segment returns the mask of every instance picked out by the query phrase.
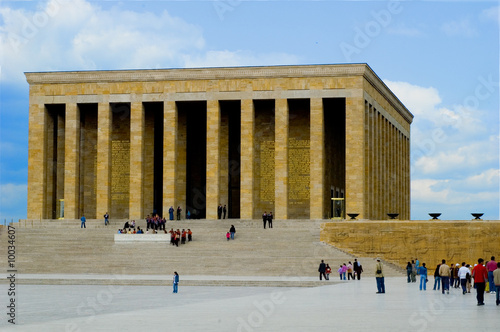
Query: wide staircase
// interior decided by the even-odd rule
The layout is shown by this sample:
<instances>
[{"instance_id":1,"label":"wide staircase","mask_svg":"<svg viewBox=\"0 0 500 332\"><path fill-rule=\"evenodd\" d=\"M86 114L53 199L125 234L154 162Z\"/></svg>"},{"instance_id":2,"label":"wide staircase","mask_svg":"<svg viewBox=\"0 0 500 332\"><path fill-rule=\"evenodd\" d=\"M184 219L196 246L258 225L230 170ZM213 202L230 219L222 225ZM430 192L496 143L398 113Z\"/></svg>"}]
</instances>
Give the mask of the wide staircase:
<instances>
[{"instance_id":1,"label":"wide staircase","mask_svg":"<svg viewBox=\"0 0 500 332\"><path fill-rule=\"evenodd\" d=\"M110 226L104 226L103 220L87 220L85 229L80 228L80 220L28 220L15 223L16 267L20 283L53 284L110 284L115 283L149 285L170 283L172 272L176 271L183 276L184 285L292 286L313 286L325 284L319 282L317 268L323 258L332 268L329 282L340 282L337 272L339 265L358 258L364 269L363 277L374 276L375 262L373 257L356 257L320 241L320 224L326 221L300 220L275 221L272 229L263 229L261 220L193 220L167 221L166 229L189 229L193 230L193 241L175 247L168 243L154 242L115 242L114 238L118 229L123 227L126 220L111 220ZM403 276L403 269L385 263L385 276ZM226 241L226 233L233 224L236 229L235 240ZM7 231L3 227L0 237L1 242L7 244ZM6 267L7 255L0 255L0 263ZM145 229L145 221L141 220L135 225ZM23 275L31 275L30 279L23 279Z\"/></svg>"}]
</instances>

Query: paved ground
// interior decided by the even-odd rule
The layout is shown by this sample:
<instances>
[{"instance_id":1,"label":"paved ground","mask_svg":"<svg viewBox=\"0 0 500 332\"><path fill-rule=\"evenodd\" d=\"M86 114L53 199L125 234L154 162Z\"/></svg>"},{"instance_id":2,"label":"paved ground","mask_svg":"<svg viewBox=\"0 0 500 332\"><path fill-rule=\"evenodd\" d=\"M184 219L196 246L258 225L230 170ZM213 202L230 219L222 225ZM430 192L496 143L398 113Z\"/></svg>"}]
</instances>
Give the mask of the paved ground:
<instances>
[{"instance_id":1,"label":"paved ground","mask_svg":"<svg viewBox=\"0 0 500 332\"><path fill-rule=\"evenodd\" d=\"M495 295L485 294L486 305L477 307L474 293L463 295L460 290L452 289L448 296L432 290L419 291L417 284L407 284L405 278L386 278L386 294L376 294L376 285L373 276L362 280L338 283L312 288L256 287L214 287L182 286L182 276L178 294L172 294L172 287L158 286L130 286L110 285L106 286L68 285L17 285L16 329L6 322L7 284L0 285L2 313L0 323L0 330L25 331L168 331L302 331L419 331L500 331L500 306L495 306ZM434 281L431 276L429 285Z\"/></svg>"}]
</instances>

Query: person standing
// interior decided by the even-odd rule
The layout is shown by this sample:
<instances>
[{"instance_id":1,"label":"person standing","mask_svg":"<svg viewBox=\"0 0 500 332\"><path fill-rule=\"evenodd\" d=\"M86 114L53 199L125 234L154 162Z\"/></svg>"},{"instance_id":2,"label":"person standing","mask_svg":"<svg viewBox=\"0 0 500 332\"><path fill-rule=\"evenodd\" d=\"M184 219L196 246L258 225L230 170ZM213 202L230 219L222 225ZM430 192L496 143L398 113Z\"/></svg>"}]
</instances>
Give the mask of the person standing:
<instances>
[{"instance_id":1,"label":"person standing","mask_svg":"<svg viewBox=\"0 0 500 332\"><path fill-rule=\"evenodd\" d=\"M269 228L273 228L273 224L272 223L273 219L273 215L271 210L270 212L267 216L268 224Z\"/></svg>"},{"instance_id":2,"label":"person standing","mask_svg":"<svg viewBox=\"0 0 500 332\"><path fill-rule=\"evenodd\" d=\"M326 265L322 259L318 269L319 274L319 278L321 281L323 276L324 277L326 281L327 280L325 272L326 272Z\"/></svg>"},{"instance_id":3,"label":"person standing","mask_svg":"<svg viewBox=\"0 0 500 332\"><path fill-rule=\"evenodd\" d=\"M500 303L500 262L498 262L497 265L497 269L494 271L493 272L495 288L496 288L496 305L498 306Z\"/></svg>"},{"instance_id":4,"label":"person standing","mask_svg":"<svg viewBox=\"0 0 500 332\"><path fill-rule=\"evenodd\" d=\"M181 212L182 210L180 206L178 206L177 211L177 220L181 220Z\"/></svg>"},{"instance_id":5,"label":"person standing","mask_svg":"<svg viewBox=\"0 0 500 332\"><path fill-rule=\"evenodd\" d=\"M408 262L406 267L407 277L407 283L410 283L411 282L411 278L412 270L413 270L412 266L410 262Z\"/></svg>"},{"instance_id":6,"label":"person standing","mask_svg":"<svg viewBox=\"0 0 500 332\"><path fill-rule=\"evenodd\" d=\"M265 210L262 216L264 229L266 228L267 214Z\"/></svg>"},{"instance_id":7,"label":"person standing","mask_svg":"<svg viewBox=\"0 0 500 332\"><path fill-rule=\"evenodd\" d=\"M411 278L411 282L416 282L416 272L417 272L416 268L416 264L414 260L412 260L412 269Z\"/></svg>"},{"instance_id":8,"label":"person standing","mask_svg":"<svg viewBox=\"0 0 500 332\"><path fill-rule=\"evenodd\" d=\"M222 215L222 213L223 209L221 204L220 203L217 209L218 220L219 219L221 219Z\"/></svg>"},{"instance_id":9,"label":"person standing","mask_svg":"<svg viewBox=\"0 0 500 332\"><path fill-rule=\"evenodd\" d=\"M440 291L441 278L439 274L439 271L441 264L437 264L437 266L434 273L434 285L433 290L436 290L436 286L438 291L439 289Z\"/></svg>"},{"instance_id":10,"label":"person standing","mask_svg":"<svg viewBox=\"0 0 500 332\"><path fill-rule=\"evenodd\" d=\"M225 219L226 217L226 215L227 209L225 204L223 207L223 215L222 219Z\"/></svg>"},{"instance_id":11,"label":"person standing","mask_svg":"<svg viewBox=\"0 0 500 332\"><path fill-rule=\"evenodd\" d=\"M172 222L174 219L174 209L172 205L169 209L169 218Z\"/></svg>"},{"instance_id":12,"label":"person standing","mask_svg":"<svg viewBox=\"0 0 500 332\"><path fill-rule=\"evenodd\" d=\"M415 267L417 275L418 275L419 271L418 273L419 266L420 268L420 263L417 257L415 260Z\"/></svg>"},{"instance_id":13,"label":"person standing","mask_svg":"<svg viewBox=\"0 0 500 332\"><path fill-rule=\"evenodd\" d=\"M487 270L486 269L483 264L484 260L482 258L478 258L478 263L474 268L472 272L472 276L474 279L474 287L476 288L477 292L477 296L478 306L483 305L484 305L484 294L486 282L488 278Z\"/></svg>"},{"instance_id":14,"label":"person standing","mask_svg":"<svg viewBox=\"0 0 500 332\"><path fill-rule=\"evenodd\" d=\"M449 284L450 268L446 263L446 262L443 258L442 263L439 269L439 273L442 283L442 293L443 295L446 289L447 294L449 294Z\"/></svg>"},{"instance_id":15,"label":"person standing","mask_svg":"<svg viewBox=\"0 0 500 332\"><path fill-rule=\"evenodd\" d=\"M107 211L104 215L104 219L105 225L106 227L109 223L109 215Z\"/></svg>"},{"instance_id":16,"label":"person standing","mask_svg":"<svg viewBox=\"0 0 500 332\"><path fill-rule=\"evenodd\" d=\"M491 256L491 260L486 264L486 268L488 273L488 279L490 291L491 294L495 294L495 286L493 273L497 268L497 263L494 256Z\"/></svg>"},{"instance_id":17,"label":"person standing","mask_svg":"<svg viewBox=\"0 0 500 332\"><path fill-rule=\"evenodd\" d=\"M377 262L375 266L375 274L377 285L377 294L384 294L385 292L385 285L384 278L383 265L381 262L380 258L376 258Z\"/></svg>"},{"instance_id":18,"label":"person standing","mask_svg":"<svg viewBox=\"0 0 500 332\"><path fill-rule=\"evenodd\" d=\"M230 230L230 236L232 240L234 240L234 236L236 231L234 225L231 225Z\"/></svg>"},{"instance_id":19,"label":"person standing","mask_svg":"<svg viewBox=\"0 0 500 332\"><path fill-rule=\"evenodd\" d=\"M82 215L81 220L81 228L86 228L86 219L84 215Z\"/></svg>"},{"instance_id":20,"label":"person standing","mask_svg":"<svg viewBox=\"0 0 500 332\"><path fill-rule=\"evenodd\" d=\"M462 287L463 294L466 294L467 292L467 287L466 289L467 283L467 274L471 271L465 266L465 262L462 262L462 266L460 267L458 271L457 276L459 278L461 287Z\"/></svg>"},{"instance_id":21,"label":"person standing","mask_svg":"<svg viewBox=\"0 0 500 332\"><path fill-rule=\"evenodd\" d=\"M179 280L179 276L177 272L174 272L173 281L173 293L178 293L178 286Z\"/></svg>"},{"instance_id":22,"label":"person standing","mask_svg":"<svg viewBox=\"0 0 500 332\"><path fill-rule=\"evenodd\" d=\"M425 292L426 290L426 284L428 280L427 277L427 271L426 264L424 263L421 264L423 265L419 267L417 271L417 273L420 277L420 291L422 291L422 288Z\"/></svg>"}]
</instances>

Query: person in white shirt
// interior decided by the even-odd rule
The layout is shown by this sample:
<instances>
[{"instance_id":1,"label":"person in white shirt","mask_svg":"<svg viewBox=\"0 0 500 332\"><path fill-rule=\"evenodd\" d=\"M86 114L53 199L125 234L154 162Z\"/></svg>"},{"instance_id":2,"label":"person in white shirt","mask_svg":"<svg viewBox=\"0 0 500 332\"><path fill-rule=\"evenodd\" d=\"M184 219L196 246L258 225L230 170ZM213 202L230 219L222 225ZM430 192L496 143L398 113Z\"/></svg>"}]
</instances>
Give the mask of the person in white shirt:
<instances>
[{"instance_id":1,"label":"person in white shirt","mask_svg":"<svg viewBox=\"0 0 500 332\"><path fill-rule=\"evenodd\" d=\"M467 284L467 274L471 272L470 271L468 267L467 269L465 262L462 262L460 269L459 268L457 277L460 279L460 283L462 287L463 294L466 294L467 292L466 286Z\"/></svg>"}]
</instances>

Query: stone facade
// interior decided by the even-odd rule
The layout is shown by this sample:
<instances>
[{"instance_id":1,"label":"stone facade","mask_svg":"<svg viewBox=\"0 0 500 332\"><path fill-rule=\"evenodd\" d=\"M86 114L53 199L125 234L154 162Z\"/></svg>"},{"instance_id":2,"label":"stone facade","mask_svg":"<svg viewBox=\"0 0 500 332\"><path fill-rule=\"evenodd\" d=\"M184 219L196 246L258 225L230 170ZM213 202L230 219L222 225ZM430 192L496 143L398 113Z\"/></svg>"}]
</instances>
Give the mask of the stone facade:
<instances>
[{"instance_id":1,"label":"stone facade","mask_svg":"<svg viewBox=\"0 0 500 332\"><path fill-rule=\"evenodd\" d=\"M332 198L344 198L346 213L359 213L359 219L383 219L387 213L399 213L402 220L410 218L409 157L410 126L413 116L366 64L336 65L109 71L26 73L30 89L28 197L28 219L59 218L60 201L64 199L64 218L73 219L85 214L87 218L101 218L106 211L114 218L140 219L151 213L166 215L170 206L183 208L183 217L188 209L194 217L217 218L217 205L227 205L229 218L258 219L263 211L273 211L277 219L325 219L333 216Z\"/></svg>"},{"instance_id":2,"label":"stone facade","mask_svg":"<svg viewBox=\"0 0 500 332\"><path fill-rule=\"evenodd\" d=\"M379 257L403 267L410 261L418 258L421 263L425 262L428 268L433 271L443 258L450 264L466 262L470 264L477 263L478 257L487 260L492 256L497 256L500 251L500 221L398 221L380 220L378 221L343 221L326 223L322 224L320 240L358 256L367 257Z\"/></svg>"}]
</instances>

